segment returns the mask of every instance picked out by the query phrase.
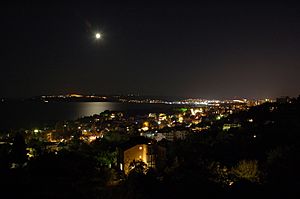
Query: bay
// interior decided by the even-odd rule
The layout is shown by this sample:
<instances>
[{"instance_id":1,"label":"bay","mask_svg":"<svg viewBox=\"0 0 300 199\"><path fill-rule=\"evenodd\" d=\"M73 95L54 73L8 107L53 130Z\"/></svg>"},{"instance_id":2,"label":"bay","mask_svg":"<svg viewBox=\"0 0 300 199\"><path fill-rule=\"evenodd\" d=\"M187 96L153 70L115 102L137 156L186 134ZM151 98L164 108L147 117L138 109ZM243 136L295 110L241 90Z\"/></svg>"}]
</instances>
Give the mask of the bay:
<instances>
[{"instance_id":1,"label":"bay","mask_svg":"<svg viewBox=\"0 0 300 199\"><path fill-rule=\"evenodd\" d=\"M114 111L120 111L129 113L133 114L142 114L150 112L168 112L180 107L179 105L159 104L128 103L108 102L51 102L47 103L31 102L6 102L4 103L0 103L0 129L2 130L24 128L32 128L54 123L58 121L67 120L74 120L83 117L87 116L91 116L95 114L99 114L105 110Z\"/></svg>"}]
</instances>

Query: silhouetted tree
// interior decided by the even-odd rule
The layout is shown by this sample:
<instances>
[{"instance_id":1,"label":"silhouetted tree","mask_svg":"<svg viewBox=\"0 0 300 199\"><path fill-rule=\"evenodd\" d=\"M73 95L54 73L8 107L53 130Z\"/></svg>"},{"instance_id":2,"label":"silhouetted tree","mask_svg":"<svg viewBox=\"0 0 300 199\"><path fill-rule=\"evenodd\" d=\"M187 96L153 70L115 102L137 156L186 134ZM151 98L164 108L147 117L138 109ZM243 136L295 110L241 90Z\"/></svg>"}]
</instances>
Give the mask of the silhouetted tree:
<instances>
[{"instance_id":1,"label":"silhouetted tree","mask_svg":"<svg viewBox=\"0 0 300 199\"><path fill-rule=\"evenodd\" d=\"M8 170L9 166L9 152L10 148L9 144L4 144L0 145L0 176L3 170L4 171Z\"/></svg>"},{"instance_id":2,"label":"silhouetted tree","mask_svg":"<svg viewBox=\"0 0 300 199\"><path fill-rule=\"evenodd\" d=\"M14 166L18 167L22 167L27 160L27 153L25 140L21 133L17 133L14 138L11 153L10 151L11 163L12 163L14 168Z\"/></svg>"}]
</instances>

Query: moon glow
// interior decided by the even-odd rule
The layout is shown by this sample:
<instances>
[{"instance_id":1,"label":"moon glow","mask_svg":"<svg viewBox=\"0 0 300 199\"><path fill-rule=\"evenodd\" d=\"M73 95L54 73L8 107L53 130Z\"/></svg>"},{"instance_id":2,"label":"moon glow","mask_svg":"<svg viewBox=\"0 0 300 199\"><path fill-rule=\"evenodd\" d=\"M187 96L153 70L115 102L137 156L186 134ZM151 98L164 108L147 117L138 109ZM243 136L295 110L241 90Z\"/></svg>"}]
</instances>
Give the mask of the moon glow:
<instances>
[{"instance_id":1,"label":"moon glow","mask_svg":"<svg viewBox=\"0 0 300 199\"><path fill-rule=\"evenodd\" d=\"M100 39L101 37L100 33L96 33L95 37L97 38L95 39Z\"/></svg>"}]
</instances>

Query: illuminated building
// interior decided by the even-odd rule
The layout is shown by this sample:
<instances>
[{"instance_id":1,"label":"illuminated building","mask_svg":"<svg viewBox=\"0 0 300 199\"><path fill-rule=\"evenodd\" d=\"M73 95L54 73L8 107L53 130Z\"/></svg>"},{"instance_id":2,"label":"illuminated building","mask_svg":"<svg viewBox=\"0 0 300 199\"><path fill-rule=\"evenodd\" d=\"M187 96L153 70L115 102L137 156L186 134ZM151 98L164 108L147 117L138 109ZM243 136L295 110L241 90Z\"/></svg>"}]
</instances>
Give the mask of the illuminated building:
<instances>
[{"instance_id":1,"label":"illuminated building","mask_svg":"<svg viewBox=\"0 0 300 199\"><path fill-rule=\"evenodd\" d=\"M223 127L223 131L227 131L232 128L239 128L242 126L239 124L224 124Z\"/></svg>"},{"instance_id":2,"label":"illuminated building","mask_svg":"<svg viewBox=\"0 0 300 199\"><path fill-rule=\"evenodd\" d=\"M162 134L165 138L166 140L171 141L179 140L183 140L187 137L186 136L189 132L186 130L174 130L176 131L162 132Z\"/></svg>"},{"instance_id":3,"label":"illuminated building","mask_svg":"<svg viewBox=\"0 0 300 199\"><path fill-rule=\"evenodd\" d=\"M163 164L163 160L165 159L165 148L159 146L150 139L148 139L144 137L135 137L130 140L122 145L118 147L118 165L119 169L125 173L127 175L130 171L133 168L130 168L130 164L135 161L142 161L146 164L148 168L161 168Z\"/></svg>"}]
</instances>

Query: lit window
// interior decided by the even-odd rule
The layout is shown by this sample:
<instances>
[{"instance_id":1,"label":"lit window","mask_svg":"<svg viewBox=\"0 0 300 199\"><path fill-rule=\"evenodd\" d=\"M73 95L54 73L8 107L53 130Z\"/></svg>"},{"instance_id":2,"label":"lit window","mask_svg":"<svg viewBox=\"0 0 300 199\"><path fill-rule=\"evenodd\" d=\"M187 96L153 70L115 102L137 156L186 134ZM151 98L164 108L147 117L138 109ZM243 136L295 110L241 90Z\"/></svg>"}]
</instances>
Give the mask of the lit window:
<instances>
[{"instance_id":1,"label":"lit window","mask_svg":"<svg viewBox=\"0 0 300 199\"><path fill-rule=\"evenodd\" d=\"M120 163L120 170L123 170L123 165L124 164Z\"/></svg>"},{"instance_id":2,"label":"lit window","mask_svg":"<svg viewBox=\"0 0 300 199\"><path fill-rule=\"evenodd\" d=\"M140 145L139 150L142 150L142 146L141 147Z\"/></svg>"},{"instance_id":3,"label":"lit window","mask_svg":"<svg viewBox=\"0 0 300 199\"><path fill-rule=\"evenodd\" d=\"M142 156L140 154L139 159L142 159Z\"/></svg>"}]
</instances>

